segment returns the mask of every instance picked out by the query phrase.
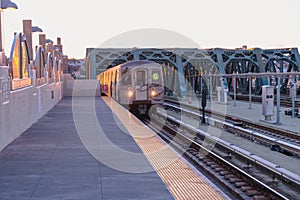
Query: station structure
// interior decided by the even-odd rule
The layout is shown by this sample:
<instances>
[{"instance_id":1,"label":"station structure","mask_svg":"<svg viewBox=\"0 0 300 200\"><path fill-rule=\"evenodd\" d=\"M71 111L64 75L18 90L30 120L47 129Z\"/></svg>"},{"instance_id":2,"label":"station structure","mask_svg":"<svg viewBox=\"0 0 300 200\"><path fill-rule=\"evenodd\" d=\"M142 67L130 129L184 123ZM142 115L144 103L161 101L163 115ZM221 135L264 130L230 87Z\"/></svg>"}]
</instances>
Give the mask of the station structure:
<instances>
[{"instance_id":1,"label":"station structure","mask_svg":"<svg viewBox=\"0 0 300 200\"><path fill-rule=\"evenodd\" d=\"M227 87L230 92L233 84L231 77L222 77L222 75L228 75L252 73L271 73L300 72L300 56L297 48L275 49L263 49L259 48L247 49L223 49L219 48L209 49L181 48L167 49L143 48L87 48L86 53L86 75L87 79L95 79L97 75L103 71L108 67L117 65L132 60L151 60L159 63L163 66L165 86L168 90L165 95L185 96L187 91L191 89L199 93L201 89L201 83L205 82L210 86L209 90L216 92L217 86ZM252 84L256 94L260 94L262 85L272 84L267 77L252 77ZM249 90L249 83L248 78L240 77L237 81L237 86L242 94L248 94ZM282 79L282 90L286 90L289 82L288 79ZM209 76L213 77L210 84L209 82ZM300 78L295 77L295 82ZM213 76L217 74L220 75L219 77Z\"/></svg>"},{"instance_id":2,"label":"station structure","mask_svg":"<svg viewBox=\"0 0 300 200\"><path fill-rule=\"evenodd\" d=\"M169 148L161 154L155 154L156 150L166 145L163 141L153 134L148 139L136 137L137 133L143 134L148 133L149 129L141 124L136 129L132 129L131 123L126 127L128 121L136 123L136 118L119 105L113 105L108 98L95 98L95 88L88 87L98 85L97 80L80 80L76 82L71 76L63 74L68 59L63 53L61 38L57 38L57 44L48 41L45 34L39 34L39 45L32 49L32 26L30 20L23 20L23 32L15 33L14 39L8 60L2 58L0 70L0 111L0 196L6 199L37 199L41 198L58 199L82 199L86 198L97 199L185 199L224 199L229 198L213 184L206 179L175 152ZM88 48L86 56L86 79L93 79L108 67L133 60L151 60L159 63L163 66L166 96L187 96L192 91L199 94L203 86L208 85L209 93L216 92L219 86L230 91L234 82L242 94L247 94L254 88L254 93L259 94L263 85L276 83L282 91L286 90L299 80L300 64L300 56L297 48L279 49L223 49L219 48L211 49L191 49L185 48L163 49L146 48L118 49L99 49ZM111 168L95 158L77 133L76 115L73 114L74 99L78 101L75 105L79 105L83 119L93 113L98 117L97 121L107 132L107 137L115 143L117 147L126 149L130 152L142 154L143 165L133 165L136 169L145 167L152 170L144 173L129 173ZM90 139L92 150L97 150L100 156L103 151L107 151L107 144L96 134L99 127L88 121L85 131L86 136ZM119 154L109 154L107 160L127 167L133 164L119 157ZM159 166L174 157L174 161L167 168ZM121 109L124 113L125 119L120 116L118 121L115 117ZM125 134L119 129L122 123L130 133ZM73 90L74 84L79 84L78 92ZM285 73L290 76L281 78L280 75ZM94 109L96 106L95 113L86 112ZM250 74L250 76L238 76L241 74ZM271 77L264 76L269 73ZM114 114L114 109L119 109ZM293 122L298 119L292 118Z\"/></svg>"}]
</instances>

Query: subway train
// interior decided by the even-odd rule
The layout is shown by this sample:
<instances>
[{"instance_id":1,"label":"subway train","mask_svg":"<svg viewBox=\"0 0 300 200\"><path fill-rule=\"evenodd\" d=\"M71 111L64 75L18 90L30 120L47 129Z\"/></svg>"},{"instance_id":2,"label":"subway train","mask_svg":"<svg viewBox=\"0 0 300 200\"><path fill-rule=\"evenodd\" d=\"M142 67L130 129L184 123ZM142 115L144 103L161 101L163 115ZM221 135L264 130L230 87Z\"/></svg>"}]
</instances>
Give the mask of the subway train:
<instances>
[{"instance_id":1,"label":"subway train","mask_svg":"<svg viewBox=\"0 0 300 200\"><path fill-rule=\"evenodd\" d=\"M164 90L162 71L162 66L159 64L152 61L129 61L106 70L97 76L100 83L100 94L109 96L113 98L122 105L129 109L129 110L135 114L148 114L149 110L153 105L158 104L163 104Z\"/></svg>"}]
</instances>

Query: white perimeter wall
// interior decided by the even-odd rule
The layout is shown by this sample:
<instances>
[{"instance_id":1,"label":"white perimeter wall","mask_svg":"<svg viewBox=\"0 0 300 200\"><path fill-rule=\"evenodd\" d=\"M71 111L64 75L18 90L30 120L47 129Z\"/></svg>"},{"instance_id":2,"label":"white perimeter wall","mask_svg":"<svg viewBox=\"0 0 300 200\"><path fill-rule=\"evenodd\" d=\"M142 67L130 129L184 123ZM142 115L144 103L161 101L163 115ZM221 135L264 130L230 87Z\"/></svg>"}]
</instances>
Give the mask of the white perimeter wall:
<instances>
[{"instance_id":1,"label":"white perimeter wall","mask_svg":"<svg viewBox=\"0 0 300 200\"><path fill-rule=\"evenodd\" d=\"M4 66L0 66L0 142L0 152L9 144L17 138L39 119L43 116L61 100L63 96L67 97L78 96L92 96L90 95L100 96L99 84L97 80L75 80L68 74L63 74L63 79L64 81L41 85L36 87L35 85L14 91L10 91L10 84L8 76L8 67ZM74 94L73 93L74 84L76 88Z\"/></svg>"},{"instance_id":2,"label":"white perimeter wall","mask_svg":"<svg viewBox=\"0 0 300 200\"><path fill-rule=\"evenodd\" d=\"M78 97L83 96L81 97L90 96L100 96L100 92L99 81L97 80L74 80L71 76L70 74L64 74L64 87L63 89L64 97L70 97L74 96Z\"/></svg>"},{"instance_id":3,"label":"white perimeter wall","mask_svg":"<svg viewBox=\"0 0 300 200\"><path fill-rule=\"evenodd\" d=\"M33 86L28 87L14 91L10 91L9 86L9 80L7 76L8 72L8 68L0 66L0 113L0 152L9 144L18 137L25 131L34 123L50 110L50 109L60 101L62 97L62 82L57 82L49 84L45 84L37 87Z\"/></svg>"}]
</instances>

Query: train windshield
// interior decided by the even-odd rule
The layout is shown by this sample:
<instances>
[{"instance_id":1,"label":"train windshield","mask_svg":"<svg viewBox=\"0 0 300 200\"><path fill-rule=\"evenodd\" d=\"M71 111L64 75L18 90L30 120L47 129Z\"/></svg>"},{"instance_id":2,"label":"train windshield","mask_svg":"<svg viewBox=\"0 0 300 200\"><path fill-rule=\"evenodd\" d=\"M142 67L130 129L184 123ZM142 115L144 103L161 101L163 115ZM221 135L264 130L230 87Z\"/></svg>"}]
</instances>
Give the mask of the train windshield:
<instances>
[{"instance_id":1,"label":"train windshield","mask_svg":"<svg viewBox=\"0 0 300 200\"><path fill-rule=\"evenodd\" d=\"M147 83L146 75L146 71L144 70L137 70L136 73L136 84L137 86L141 86Z\"/></svg>"},{"instance_id":2,"label":"train windshield","mask_svg":"<svg viewBox=\"0 0 300 200\"><path fill-rule=\"evenodd\" d=\"M124 69L123 68L121 76L122 84L123 85L130 85L132 84L132 80L131 71L128 70L128 68Z\"/></svg>"},{"instance_id":3,"label":"train windshield","mask_svg":"<svg viewBox=\"0 0 300 200\"><path fill-rule=\"evenodd\" d=\"M151 75L152 81L152 83L155 83L160 84L161 82L161 75L160 71L152 71L152 77Z\"/></svg>"}]
</instances>

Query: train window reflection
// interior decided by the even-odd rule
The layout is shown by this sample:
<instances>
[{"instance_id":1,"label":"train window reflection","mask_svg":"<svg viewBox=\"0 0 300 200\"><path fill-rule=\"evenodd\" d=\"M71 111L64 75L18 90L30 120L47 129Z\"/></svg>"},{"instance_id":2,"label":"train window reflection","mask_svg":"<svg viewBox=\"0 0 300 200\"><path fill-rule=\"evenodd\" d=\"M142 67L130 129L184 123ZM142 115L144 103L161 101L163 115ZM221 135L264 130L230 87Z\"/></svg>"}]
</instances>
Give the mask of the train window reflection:
<instances>
[{"instance_id":1,"label":"train window reflection","mask_svg":"<svg viewBox=\"0 0 300 200\"><path fill-rule=\"evenodd\" d=\"M139 86L144 85L146 82L146 72L144 71L137 71L136 76L136 85Z\"/></svg>"},{"instance_id":2,"label":"train window reflection","mask_svg":"<svg viewBox=\"0 0 300 200\"><path fill-rule=\"evenodd\" d=\"M122 73L122 85L131 85L131 72L129 71L124 72L126 73Z\"/></svg>"}]
</instances>

